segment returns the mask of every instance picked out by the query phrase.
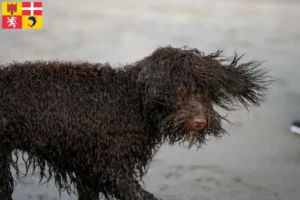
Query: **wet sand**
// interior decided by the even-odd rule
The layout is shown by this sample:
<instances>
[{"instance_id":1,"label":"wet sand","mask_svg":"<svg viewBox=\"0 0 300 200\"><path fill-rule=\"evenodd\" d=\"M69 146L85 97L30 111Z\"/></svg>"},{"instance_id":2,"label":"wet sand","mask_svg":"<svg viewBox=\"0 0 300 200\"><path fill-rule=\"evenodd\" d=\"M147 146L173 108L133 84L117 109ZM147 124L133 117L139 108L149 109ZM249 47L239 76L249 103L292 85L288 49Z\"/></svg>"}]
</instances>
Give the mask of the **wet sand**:
<instances>
[{"instance_id":1,"label":"wet sand","mask_svg":"<svg viewBox=\"0 0 300 200\"><path fill-rule=\"evenodd\" d=\"M165 200L298 200L300 195L300 136L291 134L288 129L291 121L300 117L300 58L299 54L300 34L300 4L296 1L276 1L266 0L262 1L232 0L223 1L219 0L155 0L149 1L127 0L102 1L86 0L83 4L80 0L66 1L44 1L44 29L37 31L16 31L0 30L0 62L5 63L15 60L20 61L40 59L87 60L93 62L109 62L117 64L135 61L152 52L156 47L170 44L174 46L189 45L208 53L221 49L225 49L225 55L231 56L234 52L247 53L245 61L254 59L267 61L263 64L277 80L272 86L266 100L261 107L251 109L249 113L244 109L229 114L232 124L223 124L231 134L219 140L213 139L198 151L176 146L164 146L157 155L145 180L145 187L157 196ZM13 196L15 200L50 200L61 199L52 181L48 185L38 186L38 175L24 177L16 188ZM75 196L70 197L63 192L61 200L76 200Z\"/></svg>"}]
</instances>

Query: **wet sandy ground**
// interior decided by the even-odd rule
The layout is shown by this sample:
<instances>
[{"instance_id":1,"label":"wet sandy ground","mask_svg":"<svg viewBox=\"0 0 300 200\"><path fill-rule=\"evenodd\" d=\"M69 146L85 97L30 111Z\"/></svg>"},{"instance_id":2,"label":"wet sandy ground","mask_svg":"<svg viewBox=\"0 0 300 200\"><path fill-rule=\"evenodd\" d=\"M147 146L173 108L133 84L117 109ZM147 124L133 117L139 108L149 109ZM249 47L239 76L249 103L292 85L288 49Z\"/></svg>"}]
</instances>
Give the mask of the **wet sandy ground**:
<instances>
[{"instance_id":1,"label":"wet sandy ground","mask_svg":"<svg viewBox=\"0 0 300 200\"><path fill-rule=\"evenodd\" d=\"M83 4L80 0L64 1L53 0L44 2L44 28L39 31L16 31L0 30L0 62L5 63L14 60L19 61L41 59L87 60L93 62L104 62L109 61L116 64L134 61L152 52L156 47L171 44L175 46L188 45L209 53L219 49L225 49L225 55L231 56L234 52L247 53L245 61L252 59L265 60L264 67L268 68L271 74L278 79L273 85L265 102L260 108L254 108L249 112L242 110L229 114L234 125L224 124L231 134L219 140L212 139L199 152L194 149L188 150L181 147L163 147L155 159L145 181L145 187L159 197L165 200L294 200L300 199L300 136L289 133L288 129L290 121L300 117L300 58L298 49L300 42L300 4L295 1L284 1L212 0L155 0L149 1L129 0L125 1L117 0L106 1L86 0ZM60 199L53 182L47 185L38 186L38 176L25 177L17 186L13 196L15 200L51 200ZM62 193L61 200L76 200L75 196L70 197Z\"/></svg>"}]
</instances>

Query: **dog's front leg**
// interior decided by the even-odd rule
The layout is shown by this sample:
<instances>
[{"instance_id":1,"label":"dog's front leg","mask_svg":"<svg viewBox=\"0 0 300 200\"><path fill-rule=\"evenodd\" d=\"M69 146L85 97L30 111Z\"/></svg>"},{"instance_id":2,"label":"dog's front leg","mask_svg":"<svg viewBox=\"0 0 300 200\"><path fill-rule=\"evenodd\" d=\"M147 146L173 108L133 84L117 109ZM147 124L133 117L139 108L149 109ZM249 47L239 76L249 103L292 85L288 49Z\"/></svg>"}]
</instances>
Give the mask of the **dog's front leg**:
<instances>
[{"instance_id":1,"label":"dog's front leg","mask_svg":"<svg viewBox=\"0 0 300 200\"><path fill-rule=\"evenodd\" d=\"M97 190L95 186L96 186L97 183L90 179L85 177L86 176L78 175L77 173L77 184L78 200L99 200L99 190Z\"/></svg>"},{"instance_id":2,"label":"dog's front leg","mask_svg":"<svg viewBox=\"0 0 300 200\"><path fill-rule=\"evenodd\" d=\"M4 150L0 151L0 196L1 200L12 200L12 195L14 187L14 183L12 175L10 169L9 157L11 156L9 151L2 151Z\"/></svg>"},{"instance_id":3,"label":"dog's front leg","mask_svg":"<svg viewBox=\"0 0 300 200\"><path fill-rule=\"evenodd\" d=\"M86 187L79 187L81 188L77 188L78 192L78 200L99 200L99 192L97 191L88 190L90 189Z\"/></svg>"},{"instance_id":4,"label":"dog's front leg","mask_svg":"<svg viewBox=\"0 0 300 200\"><path fill-rule=\"evenodd\" d=\"M159 200L154 195L147 191L143 189L141 185L137 181L132 178L124 178L118 177L116 181L115 179L113 186L110 189L110 193L114 196L121 200Z\"/></svg>"}]
</instances>

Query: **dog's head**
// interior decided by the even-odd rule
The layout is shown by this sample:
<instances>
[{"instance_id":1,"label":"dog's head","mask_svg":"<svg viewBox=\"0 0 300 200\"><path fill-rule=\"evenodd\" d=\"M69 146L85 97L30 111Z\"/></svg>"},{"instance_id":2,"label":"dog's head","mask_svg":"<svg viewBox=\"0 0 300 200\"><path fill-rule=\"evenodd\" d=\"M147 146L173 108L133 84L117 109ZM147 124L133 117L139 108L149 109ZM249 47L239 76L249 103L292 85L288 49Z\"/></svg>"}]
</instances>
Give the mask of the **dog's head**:
<instances>
[{"instance_id":1,"label":"dog's head","mask_svg":"<svg viewBox=\"0 0 300 200\"><path fill-rule=\"evenodd\" d=\"M270 79L262 69L258 69L260 63L254 61L242 64L237 64L241 57L235 56L231 59L222 59L220 51L209 55L205 55L197 49L183 48L173 48L169 46L156 49L151 55L136 63L141 69L138 78L138 85L143 98L144 111L149 121L153 123L158 129L163 138L169 141L169 143L189 141L190 146L196 144L199 146L205 142L207 135L212 135L218 137L227 132L222 128L221 121L227 119L217 113L214 109L215 105L223 108L227 110L233 110L238 102L247 108L251 105L258 105L262 101Z\"/></svg>"}]
</instances>

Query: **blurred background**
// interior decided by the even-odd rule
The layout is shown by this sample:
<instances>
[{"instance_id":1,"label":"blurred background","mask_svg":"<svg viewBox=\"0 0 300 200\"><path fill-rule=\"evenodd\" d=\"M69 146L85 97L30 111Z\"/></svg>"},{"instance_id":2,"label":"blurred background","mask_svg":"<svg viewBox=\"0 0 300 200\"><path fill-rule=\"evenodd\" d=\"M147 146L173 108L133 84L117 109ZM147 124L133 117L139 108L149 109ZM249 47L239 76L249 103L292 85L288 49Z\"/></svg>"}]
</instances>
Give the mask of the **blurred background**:
<instances>
[{"instance_id":1,"label":"blurred background","mask_svg":"<svg viewBox=\"0 0 300 200\"><path fill-rule=\"evenodd\" d=\"M0 30L0 63L40 59L85 60L92 62L110 62L117 66L122 63L129 63L148 55L159 46L171 45L177 48L187 44L208 54L222 48L225 56L232 56L235 51L246 54L244 61L255 60L266 61L263 65L277 81L273 84L262 107L252 108L249 113L243 109L229 114L229 118L234 124L223 123L229 133L220 140L212 139L201 150L164 146L157 155L145 180L145 188L164 200L300 200L300 136L289 132L290 122L300 117L300 58L299 54L300 36L300 2L295 0L167 0L112 0L108 1L96 0L52 0L43 2L43 30ZM75 196L68 196L64 192L60 198L53 182L38 187L38 175L24 177L16 187L13 200L76 200Z\"/></svg>"}]
</instances>

